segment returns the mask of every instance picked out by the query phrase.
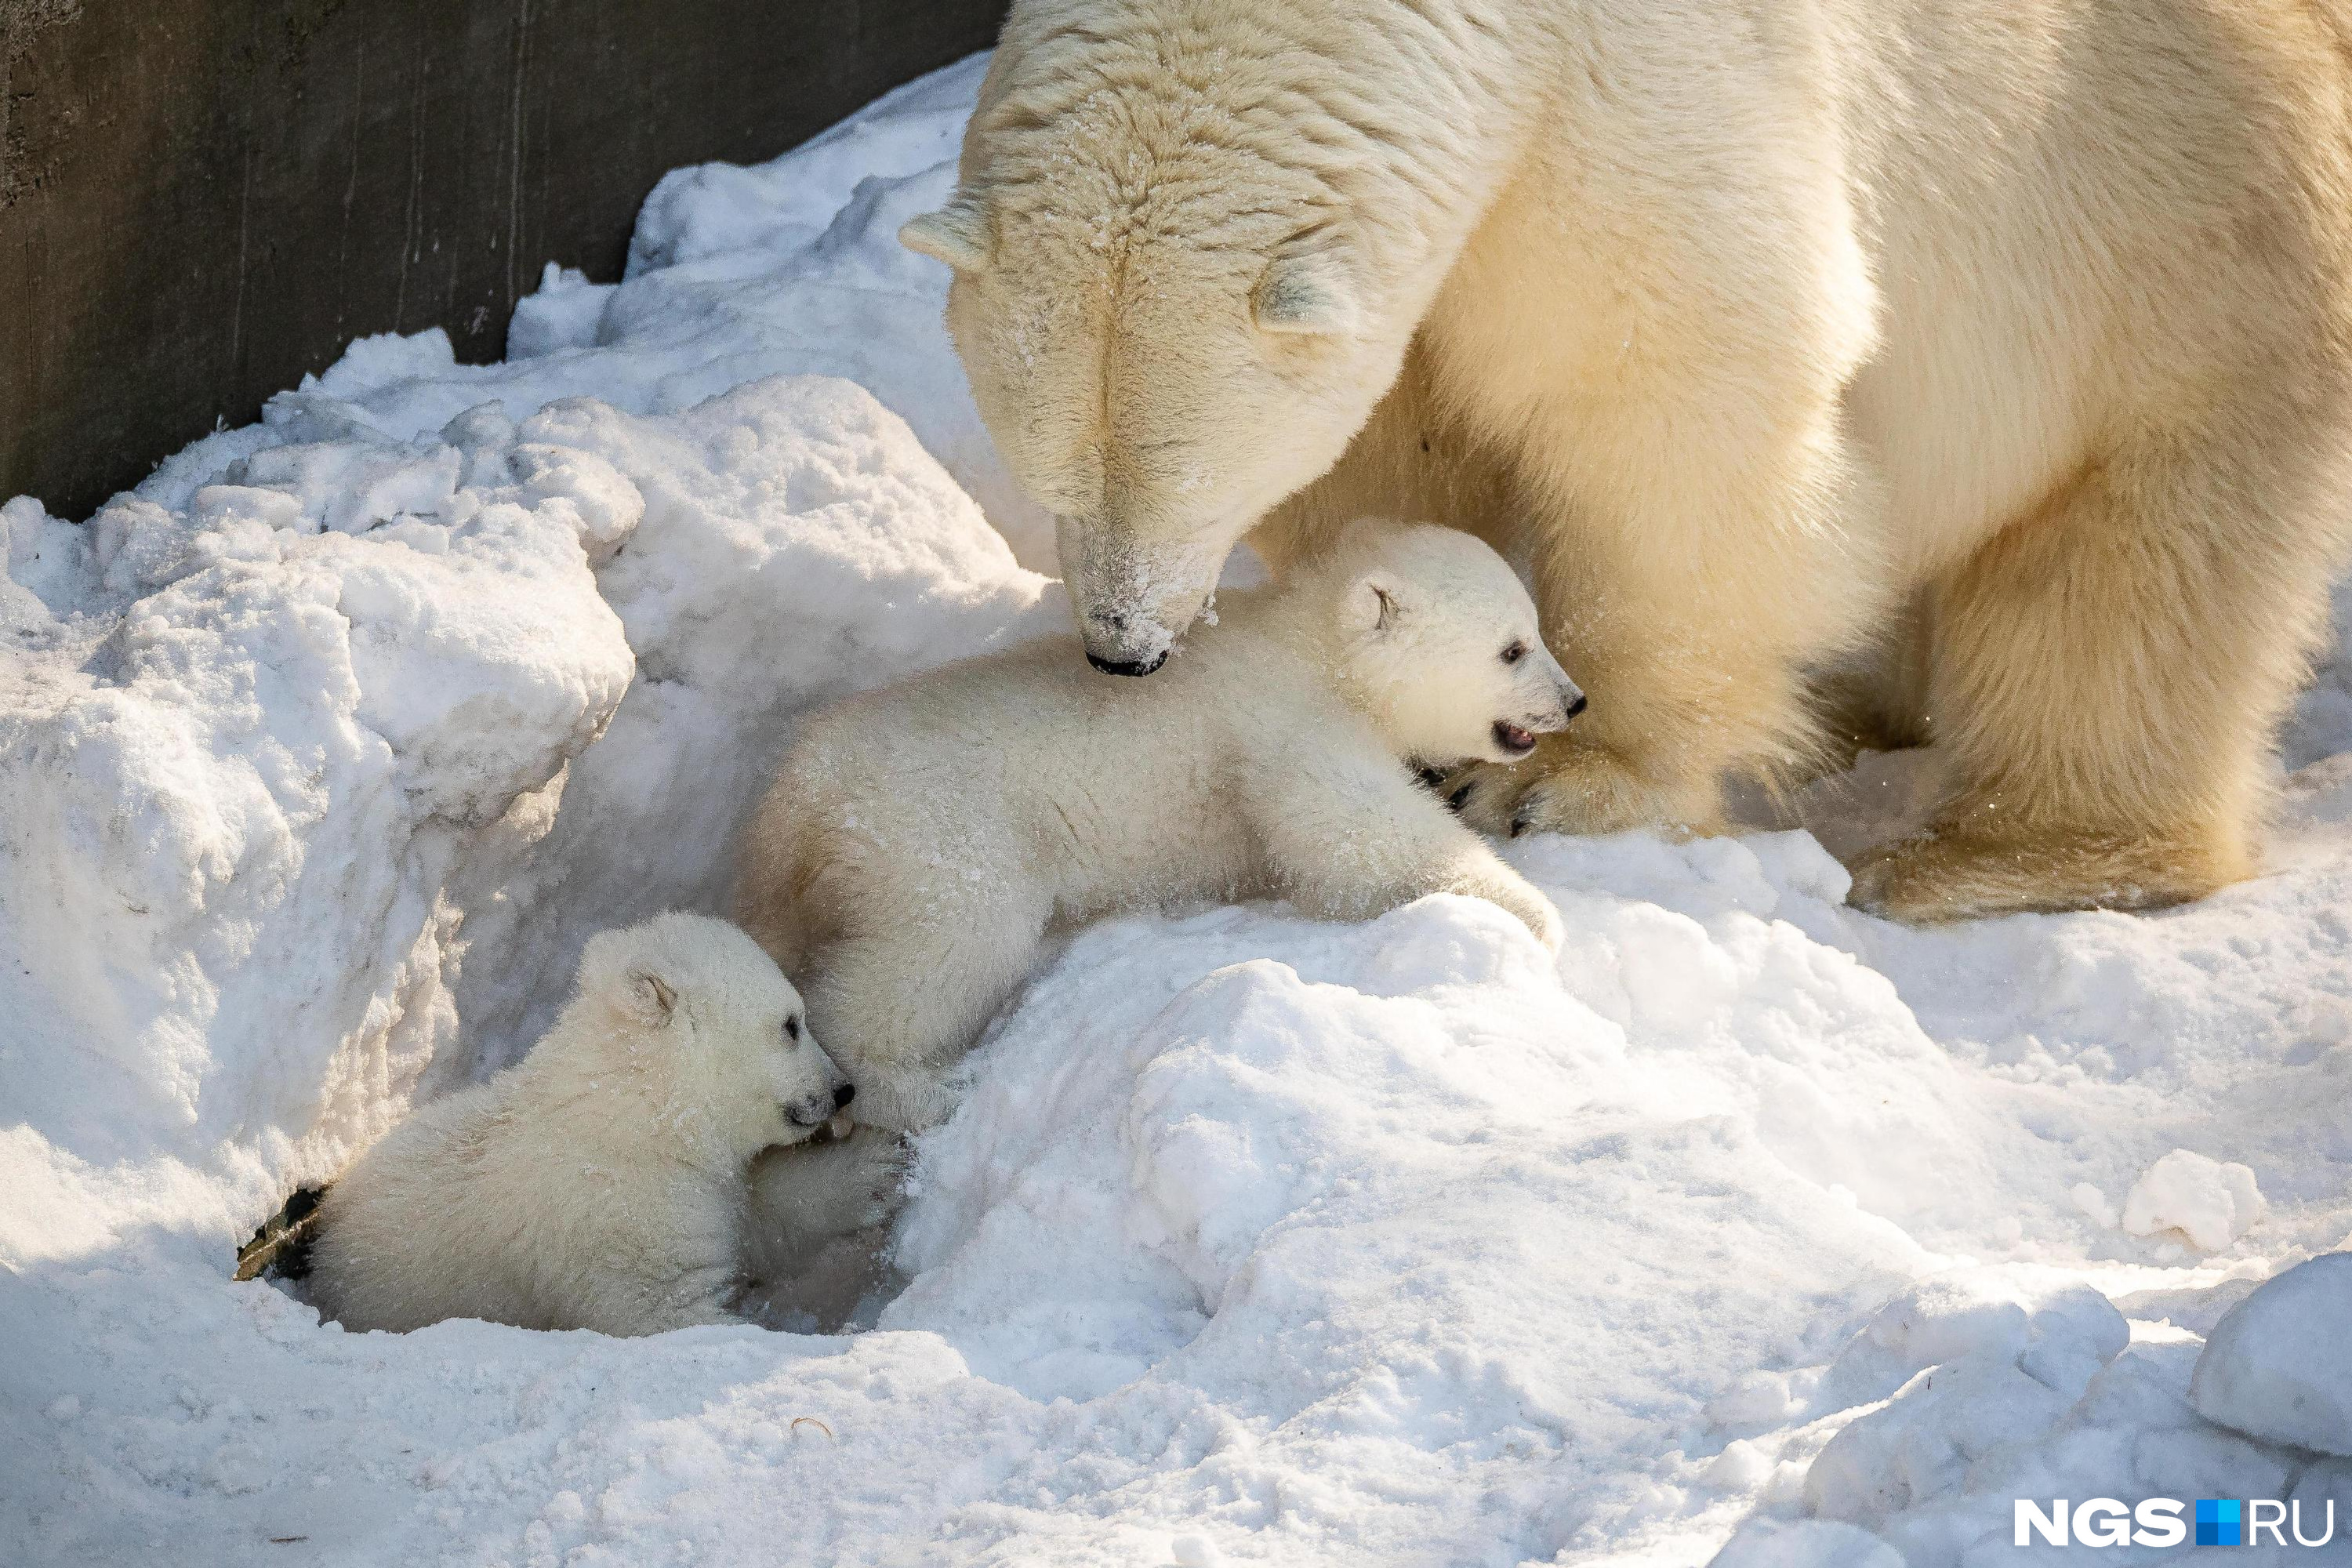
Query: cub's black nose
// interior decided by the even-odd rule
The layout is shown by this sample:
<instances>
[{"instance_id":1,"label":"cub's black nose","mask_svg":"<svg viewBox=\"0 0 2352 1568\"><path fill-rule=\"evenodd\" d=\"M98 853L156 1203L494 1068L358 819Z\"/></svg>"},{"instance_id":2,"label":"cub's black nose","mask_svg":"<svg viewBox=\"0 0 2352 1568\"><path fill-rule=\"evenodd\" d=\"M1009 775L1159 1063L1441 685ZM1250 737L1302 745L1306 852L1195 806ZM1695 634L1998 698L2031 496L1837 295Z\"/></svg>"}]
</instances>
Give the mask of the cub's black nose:
<instances>
[{"instance_id":1,"label":"cub's black nose","mask_svg":"<svg viewBox=\"0 0 2352 1568\"><path fill-rule=\"evenodd\" d=\"M1164 652L1148 660L1114 660L1103 658L1089 652L1087 657L1093 667L1103 673L1126 677L1142 677L1150 675L1162 666L1167 656Z\"/></svg>"},{"instance_id":2,"label":"cub's black nose","mask_svg":"<svg viewBox=\"0 0 2352 1568\"><path fill-rule=\"evenodd\" d=\"M1569 719L1572 720L1585 710L1589 705L1587 696L1580 691L1570 703L1566 707L1566 714Z\"/></svg>"},{"instance_id":3,"label":"cub's black nose","mask_svg":"<svg viewBox=\"0 0 2352 1568\"><path fill-rule=\"evenodd\" d=\"M855 1097L856 1089L854 1084L843 1083L834 1092L834 1104L836 1110L846 1107Z\"/></svg>"}]
</instances>

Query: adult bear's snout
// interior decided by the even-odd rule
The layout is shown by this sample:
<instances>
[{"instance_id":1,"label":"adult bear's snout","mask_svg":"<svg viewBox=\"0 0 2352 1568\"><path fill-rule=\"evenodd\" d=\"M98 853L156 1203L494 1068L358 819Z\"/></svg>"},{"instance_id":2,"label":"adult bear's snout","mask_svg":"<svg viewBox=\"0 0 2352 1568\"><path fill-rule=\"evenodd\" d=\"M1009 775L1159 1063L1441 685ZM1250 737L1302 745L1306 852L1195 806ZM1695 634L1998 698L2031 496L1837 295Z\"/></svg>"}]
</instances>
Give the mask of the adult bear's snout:
<instances>
[{"instance_id":1,"label":"adult bear's snout","mask_svg":"<svg viewBox=\"0 0 2352 1568\"><path fill-rule=\"evenodd\" d=\"M1081 621L1081 639L1087 660L1097 671L1117 676L1143 677L1154 673L1166 662L1171 640L1164 630L1146 618L1129 612L1085 616Z\"/></svg>"},{"instance_id":2,"label":"adult bear's snout","mask_svg":"<svg viewBox=\"0 0 2352 1568\"><path fill-rule=\"evenodd\" d=\"M1142 677L1151 675L1164 664L1167 656L1164 651L1147 659L1125 659L1108 658L1088 650L1087 657L1093 668L1106 674L1127 677Z\"/></svg>"},{"instance_id":3,"label":"adult bear's snout","mask_svg":"<svg viewBox=\"0 0 2352 1568\"><path fill-rule=\"evenodd\" d=\"M1213 541L1139 542L1117 522L1065 515L1058 520L1056 541L1067 595L1086 657L1096 671L1125 677L1148 677L1162 668L1189 626L1200 616L1216 583L1225 549Z\"/></svg>"}]
</instances>

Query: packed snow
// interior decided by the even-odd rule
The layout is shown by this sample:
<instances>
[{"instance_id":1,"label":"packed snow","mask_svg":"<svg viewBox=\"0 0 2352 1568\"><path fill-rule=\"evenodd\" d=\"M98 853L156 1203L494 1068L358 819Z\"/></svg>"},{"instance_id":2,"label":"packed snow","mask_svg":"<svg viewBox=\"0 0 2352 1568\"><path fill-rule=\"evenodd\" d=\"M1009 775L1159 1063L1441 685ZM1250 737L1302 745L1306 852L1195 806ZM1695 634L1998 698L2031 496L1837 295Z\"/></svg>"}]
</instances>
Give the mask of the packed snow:
<instances>
[{"instance_id":1,"label":"packed snow","mask_svg":"<svg viewBox=\"0 0 2352 1568\"><path fill-rule=\"evenodd\" d=\"M845 1333L707 1329L631 1342L454 1321L404 1336L347 1333L269 1281L231 1282L234 1248L298 1184L323 1180L411 1105L511 1061L551 1016L587 934L666 907L724 909L730 840L798 715L843 694L1067 623L1044 526L992 458L939 321L945 271L894 245L897 225L943 198L979 60L922 80L772 164L680 171L649 198L623 284L551 272L515 316L507 363L460 367L440 333L366 340L250 426L204 439L85 523L17 498L0 519L0 1560L35 1563L1705 1563L1738 1568L1938 1568L2005 1560L2015 1499L2272 1497L2351 1514L2352 1278L2352 664L2326 668L2290 730L2269 874L2177 912L2023 917L1920 931L1848 910L1838 850L1913 818L1933 786L1923 758L1876 757L1801 802L1801 825L1705 840L1532 838L1507 852L1559 901L1570 936L1557 963L1496 908L1440 897L1349 927L1258 904L1104 921L1064 943L975 1052L961 1111L925 1138L889 1258L904 1288Z\"/></svg>"},{"instance_id":2,"label":"packed snow","mask_svg":"<svg viewBox=\"0 0 2352 1568\"><path fill-rule=\"evenodd\" d=\"M2345 1307L2352 1300L2352 1253L2338 1252L2309 1260L2287 1271L2233 1307L2216 1325L2191 1382L2191 1402L2202 1415L2238 1430L2337 1458L2352 1458L2352 1360L2336 1348L2348 1326Z\"/></svg>"}]
</instances>

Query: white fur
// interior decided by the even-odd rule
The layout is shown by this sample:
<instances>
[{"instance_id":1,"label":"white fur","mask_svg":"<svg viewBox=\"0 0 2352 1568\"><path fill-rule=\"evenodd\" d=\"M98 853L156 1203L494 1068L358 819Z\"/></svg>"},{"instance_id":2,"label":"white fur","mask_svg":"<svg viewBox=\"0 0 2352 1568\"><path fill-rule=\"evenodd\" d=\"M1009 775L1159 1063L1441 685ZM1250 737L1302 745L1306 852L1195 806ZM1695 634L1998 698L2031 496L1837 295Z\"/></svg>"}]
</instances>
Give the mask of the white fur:
<instances>
[{"instance_id":1,"label":"white fur","mask_svg":"<svg viewBox=\"0 0 2352 1568\"><path fill-rule=\"evenodd\" d=\"M861 1124L845 1137L766 1150L751 1167L744 1258L750 1285L742 1309L774 1328L834 1331L849 1321L858 1304L889 1278L887 1226L900 1195L912 1153L907 1139L893 1131Z\"/></svg>"},{"instance_id":2,"label":"white fur","mask_svg":"<svg viewBox=\"0 0 2352 1568\"><path fill-rule=\"evenodd\" d=\"M955 199L950 322L982 413L1021 483L1060 517L1061 559L1087 650L1109 663L1150 665L1195 618L1228 548L1250 528L1272 564L1365 510L1442 517L1528 561L1549 637L1592 689L1593 714L1528 768L1471 784L1471 821L1591 832L1654 823L1717 827L1726 773L1800 771L1857 743L1931 741L1949 753L1956 787L1932 834L1859 875L1859 893L1908 916L2181 899L2249 872L2272 731L2323 627L2352 445L2352 30L2345 0L1015 0L966 135ZM1851 658L1830 716L1807 680Z\"/></svg>"},{"instance_id":3,"label":"white fur","mask_svg":"<svg viewBox=\"0 0 2352 1568\"><path fill-rule=\"evenodd\" d=\"M1328 563L1299 571L1281 591L1233 595L1162 674L1139 681L1090 672L1070 639L1045 639L855 699L812 720L749 830L738 915L772 954L807 976L811 1011L858 1086L860 1118L884 1126L919 1127L945 1111L940 1075L1024 975L1049 925L1166 900L1278 893L1324 918L1358 919L1439 890L1486 898L1508 910L1556 950L1559 921L1549 903L1414 781L1411 765L1508 760L1497 721L1544 733L1564 727L1581 697L1540 642L1533 603L1504 562L1483 543L1448 529L1357 522Z\"/></svg>"},{"instance_id":4,"label":"white fur","mask_svg":"<svg viewBox=\"0 0 2352 1568\"><path fill-rule=\"evenodd\" d=\"M453 1317L627 1336L740 1320L729 1308L740 1274L740 1244L747 1165L763 1147L804 1140L834 1116L842 1079L803 1019L800 994L742 931L708 918L674 912L593 938L583 953L575 995L528 1058L491 1079L427 1105L366 1152L331 1189L322 1205L310 1279L322 1311L349 1329L404 1331Z\"/></svg>"}]
</instances>

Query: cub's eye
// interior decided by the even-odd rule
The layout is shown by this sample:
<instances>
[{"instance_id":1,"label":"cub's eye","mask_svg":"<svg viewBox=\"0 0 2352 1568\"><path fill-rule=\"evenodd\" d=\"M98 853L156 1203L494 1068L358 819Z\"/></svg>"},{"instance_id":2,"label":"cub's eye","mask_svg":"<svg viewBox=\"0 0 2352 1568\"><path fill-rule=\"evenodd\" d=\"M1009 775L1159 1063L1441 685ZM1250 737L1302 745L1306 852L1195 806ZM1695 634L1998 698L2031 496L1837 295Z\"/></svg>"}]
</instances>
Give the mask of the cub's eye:
<instances>
[{"instance_id":1,"label":"cub's eye","mask_svg":"<svg viewBox=\"0 0 2352 1568\"><path fill-rule=\"evenodd\" d=\"M1528 650L1527 644L1523 641L1515 641L1501 651L1500 660L1507 665L1516 664L1525 658Z\"/></svg>"},{"instance_id":2,"label":"cub's eye","mask_svg":"<svg viewBox=\"0 0 2352 1568\"><path fill-rule=\"evenodd\" d=\"M802 1036L802 1023L798 1015L786 1017L783 1026L788 1038L797 1041Z\"/></svg>"}]
</instances>

